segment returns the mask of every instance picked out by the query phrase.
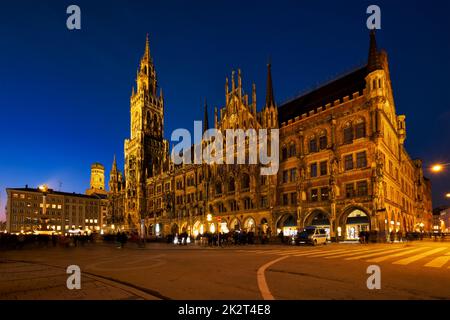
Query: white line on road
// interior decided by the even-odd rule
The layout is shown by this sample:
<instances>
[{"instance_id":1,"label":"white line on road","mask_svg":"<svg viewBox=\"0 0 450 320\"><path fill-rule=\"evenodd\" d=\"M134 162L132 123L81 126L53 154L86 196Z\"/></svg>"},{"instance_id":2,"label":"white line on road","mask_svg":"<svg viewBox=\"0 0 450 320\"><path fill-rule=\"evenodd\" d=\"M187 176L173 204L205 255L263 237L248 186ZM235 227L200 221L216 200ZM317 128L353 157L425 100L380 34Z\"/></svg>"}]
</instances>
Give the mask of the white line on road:
<instances>
[{"instance_id":1,"label":"white line on road","mask_svg":"<svg viewBox=\"0 0 450 320\"><path fill-rule=\"evenodd\" d=\"M356 252L366 251L370 250L369 248L366 248L362 249L353 249L349 250L347 249L330 251L328 252L324 252L310 256L313 257L318 257L325 256L342 254Z\"/></svg>"},{"instance_id":2,"label":"white line on road","mask_svg":"<svg viewBox=\"0 0 450 320\"><path fill-rule=\"evenodd\" d=\"M334 259L339 258L356 255L363 253L364 254L368 252L377 252L382 251L387 249L374 249L370 248L368 249L355 250L350 252L340 254L330 255L326 256L325 259Z\"/></svg>"},{"instance_id":3,"label":"white line on road","mask_svg":"<svg viewBox=\"0 0 450 320\"><path fill-rule=\"evenodd\" d=\"M447 253L446 255L436 258L425 265L425 267L441 268L443 266L449 261L450 261L450 253Z\"/></svg>"},{"instance_id":4,"label":"white line on road","mask_svg":"<svg viewBox=\"0 0 450 320\"><path fill-rule=\"evenodd\" d=\"M404 256L409 254L412 253L426 249L429 249L429 247L425 247L421 248L416 248L411 250L389 255L377 258L367 260L367 262L372 262L376 263L384 261L389 259L392 258Z\"/></svg>"},{"instance_id":5,"label":"white line on road","mask_svg":"<svg viewBox=\"0 0 450 320\"><path fill-rule=\"evenodd\" d=\"M393 262L393 264L400 265L407 265L411 263L426 257L442 251L448 249L446 248L436 248L436 249L429 251L407 258Z\"/></svg>"},{"instance_id":6,"label":"white line on road","mask_svg":"<svg viewBox=\"0 0 450 320\"><path fill-rule=\"evenodd\" d=\"M391 249L385 250L378 252L372 252L368 254L360 255L353 257L347 258L344 260L356 260L360 259L373 257L375 256L393 253L406 250L406 248L398 248L396 249Z\"/></svg>"},{"instance_id":7,"label":"white line on road","mask_svg":"<svg viewBox=\"0 0 450 320\"><path fill-rule=\"evenodd\" d=\"M265 277L265 270L272 265L276 263L289 257L290 256L284 256L269 262L260 267L257 272L257 281L260 292L264 300L275 300L268 287Z\"/></svg>"}]
</instances>

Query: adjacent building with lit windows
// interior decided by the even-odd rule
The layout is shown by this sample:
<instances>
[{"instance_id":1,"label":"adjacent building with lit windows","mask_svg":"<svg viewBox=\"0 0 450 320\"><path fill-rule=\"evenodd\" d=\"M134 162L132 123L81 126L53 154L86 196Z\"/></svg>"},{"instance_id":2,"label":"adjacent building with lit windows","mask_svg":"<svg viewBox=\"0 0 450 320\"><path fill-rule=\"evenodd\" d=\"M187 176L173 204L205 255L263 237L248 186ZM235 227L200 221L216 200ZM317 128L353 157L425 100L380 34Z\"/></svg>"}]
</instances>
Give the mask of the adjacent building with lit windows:
<instances>
[{"instance_id":1,"label":"adjacent building with lit windows","mask_svg":"<svg viewBox=\"0 0 450 320\"><path fill-rule=\"evenodd\" d=\"M7 202L6 211L7 231L11 233L42 231L42 217L45 215L47 230L60 234L77 231L100 232L102 224L102 211L106 214L106 209L102 209L104 200L95 195L88 195L55 191L51 189L42 190L42 188L30 188L27 186L24 188L7 188Z\"/></svg>"}]
</instances>

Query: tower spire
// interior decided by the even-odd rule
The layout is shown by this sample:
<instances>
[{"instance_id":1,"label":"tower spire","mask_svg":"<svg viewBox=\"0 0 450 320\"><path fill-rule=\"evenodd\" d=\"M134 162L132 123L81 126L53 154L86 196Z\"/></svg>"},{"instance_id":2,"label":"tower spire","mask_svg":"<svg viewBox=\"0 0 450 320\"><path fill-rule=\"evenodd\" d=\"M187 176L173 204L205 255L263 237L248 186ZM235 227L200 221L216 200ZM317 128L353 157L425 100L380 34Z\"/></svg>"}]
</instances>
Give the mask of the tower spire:
<instances>
[{"instance_id":1,"label":"tower spire","mask_svg":"<svg viewBox=\"0 0 450 320\"><path fill-rule=\"evenodd\" d=\"M204 112L204 116L203 129L203 133L207 131L209 129L208 116L208 112L207 108L208 110L207 101L205 97Z\"/></svg>"},{"instance_id":2,"label":"tower spire","mask_svg":"<svg viewBox=\"0 0 450 320\"><path fill-rule=\"evenodd\" d=\"M266 100L266 106L267 108L273 106L275 106L274 98L272 80L271 69L271 65L269 62L267 65L268 70L267 81Z\"/></svg>"},{"instance_id":3,"label":"tower spire","mask_svg":"<svg viewBox=\"0 0 450 320\"><path fill-rule=\"evenodd\" d=\"M115 153L114 155L112 167L112 171L117 171L116 157Z\"/></svg>"},{"instance_id":4,"label":"tower spire","mask_svg":"<svg viewBox=\"0 0 450 320\"><path fill-rule=\"evenodd\" d=\"M369 53L367 69L368 67L368 73L370 73L377 70L381 70L383 68L382 67L376 41L375 29L372 29L370 33L370 42Z\"/></svg>"},{"instance_id":5,"label":"tower spire","mask_svg":"<svg viewBox=\"0 0 450 320\"><path fill-rule=\"evenodd\" d=\"M144 58L148 58L146 59L150 60L150 54L149 39L149 35L147 32L146 37L146 43L145 47Z\"/></svg>"}]
</instances>

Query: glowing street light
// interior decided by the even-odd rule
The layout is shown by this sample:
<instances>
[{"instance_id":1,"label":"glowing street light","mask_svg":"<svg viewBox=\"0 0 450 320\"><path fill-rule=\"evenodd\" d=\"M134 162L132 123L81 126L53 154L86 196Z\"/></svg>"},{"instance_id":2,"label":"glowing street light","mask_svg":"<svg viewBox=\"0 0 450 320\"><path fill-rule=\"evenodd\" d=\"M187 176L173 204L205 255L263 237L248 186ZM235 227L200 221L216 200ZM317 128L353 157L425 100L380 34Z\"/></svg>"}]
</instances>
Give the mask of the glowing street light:
<instances>
[{"instance_id":1,"label":"glowing street light","mask_svg":"<svg viewBox=\"0 0 450 320\"><path fill-rule=\"evenodd\" d=\"M445 197L448 198L450 198L450 193L446 193Z\"/></svg>"},{"instance_id":2,"label":"glowing street light","mask_svg":"<svg viewBox=\"0 0 450 320\"><path fill-rule=\"evenodd\" d=\"M435 164L437 165L433 165L431 168L432 171L436 173L438 173L442 171L443 169L443 165L439 164Z\"/></svg>"}]
</instances>

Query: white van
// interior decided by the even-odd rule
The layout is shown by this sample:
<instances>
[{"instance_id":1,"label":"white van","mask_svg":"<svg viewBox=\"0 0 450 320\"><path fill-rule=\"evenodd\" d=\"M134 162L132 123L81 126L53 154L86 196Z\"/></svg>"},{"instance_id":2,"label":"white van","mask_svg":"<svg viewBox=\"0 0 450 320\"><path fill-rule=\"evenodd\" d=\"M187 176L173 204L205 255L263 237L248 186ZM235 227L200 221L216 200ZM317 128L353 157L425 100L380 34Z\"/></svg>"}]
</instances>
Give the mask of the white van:
<instances>
[{"instance_id":1,"label":"white van","mask_svg":"<svg viewBox=\"0 0 450 320\"><path fill-rule=\"evenodd\" d=\"M310 244L315 245L322 244L326 245L327 241L327 235L326 230L322 228L312 227L308 227L303 230L303 231L299 233L296 240L296 244Z\"/></svg>"}]
</instances>

